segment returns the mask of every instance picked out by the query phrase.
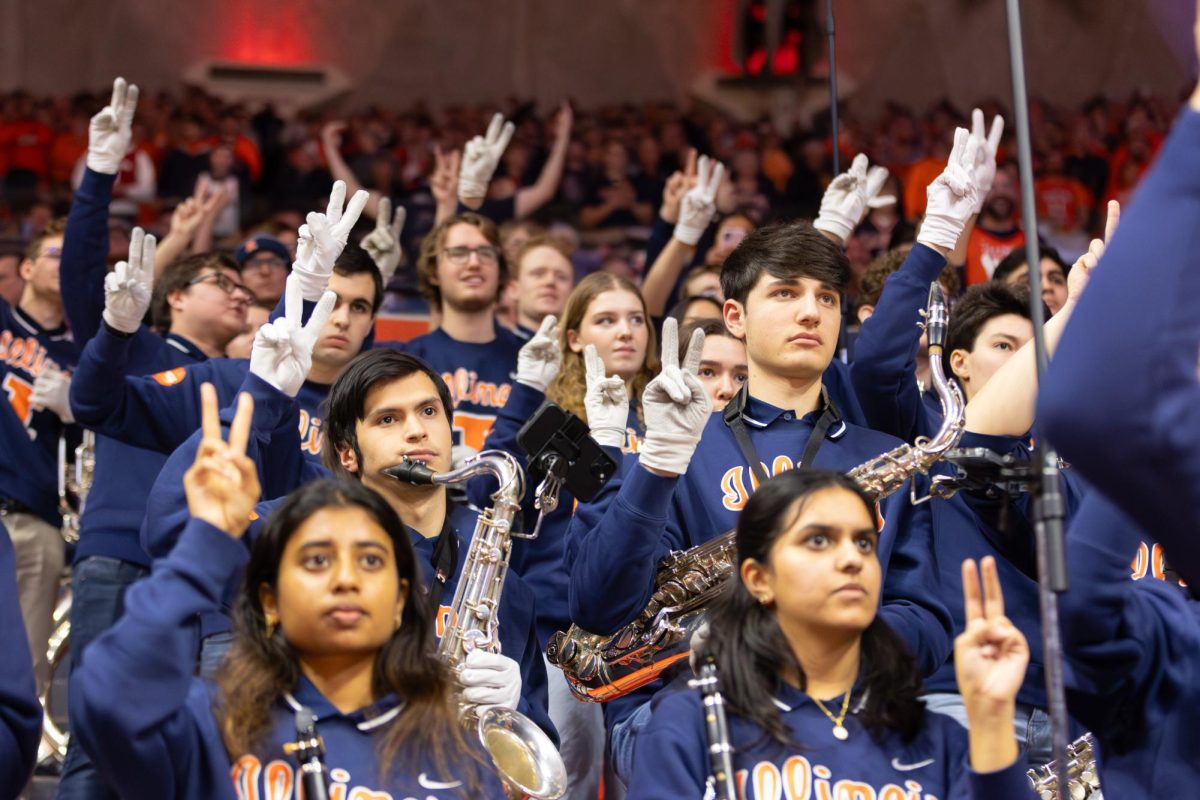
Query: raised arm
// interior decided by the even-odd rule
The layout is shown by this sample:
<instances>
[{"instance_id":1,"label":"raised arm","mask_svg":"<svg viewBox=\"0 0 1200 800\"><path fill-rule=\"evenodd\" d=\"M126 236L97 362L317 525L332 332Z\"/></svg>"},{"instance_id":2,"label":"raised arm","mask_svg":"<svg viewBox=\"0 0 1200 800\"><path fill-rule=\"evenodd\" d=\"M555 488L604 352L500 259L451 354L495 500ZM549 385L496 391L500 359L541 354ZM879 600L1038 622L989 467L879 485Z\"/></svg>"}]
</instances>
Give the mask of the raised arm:
<instances>
[{"instance_id":1,"label":"raised arm","mask_svg":"<svg viewBox=\"0 0 1200 800\"><path fill-rule=\"evenodd\" d=\"M321 132L322 149L331 174L335 180L344 182L350 191L356 193L365 189L341 155L342 136L348 124L343 121L331 121L323 126ZM383 197L382 193L376 190L367 190L368 194L363 210L370 218L378 217L378 203Z\"/></svg>"},{"instance_id":2,"label":"raised arm","mask_svg":"<svg viewBox=\"0 0 1200 800\"><path fill-rule=\"evenodd\" d=\"M562 177L573 124L573 112L569 104L564 101L555 116L555 138L548 157L535 183L531 186L518 189L515 194L515 203L514 214L516 219L520 220L534 213L554 198L558 191Z\"/></svg>"},{"instance_id":3,"label":"raised arm","mask_svg":"<svg viewBox=\"0 0 1200 800\"><path fill-rule=\"evenodd\" d=\"M501 157L516 130L512 122L505 122L503 116L498 113L493 116L485 135L475 137L468 142L463 151L460 167L458 187L458 199L466 208L479 209L487 195L487 189Z\"/></svg>"}]
</instances>

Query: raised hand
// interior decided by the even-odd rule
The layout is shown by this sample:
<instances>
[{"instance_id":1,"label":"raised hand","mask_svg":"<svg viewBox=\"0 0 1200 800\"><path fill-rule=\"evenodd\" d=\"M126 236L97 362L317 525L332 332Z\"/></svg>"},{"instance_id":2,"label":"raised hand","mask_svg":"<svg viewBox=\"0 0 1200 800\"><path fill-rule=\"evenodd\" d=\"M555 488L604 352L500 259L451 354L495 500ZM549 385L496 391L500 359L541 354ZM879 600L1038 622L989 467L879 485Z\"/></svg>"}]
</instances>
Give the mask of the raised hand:
<instances>
[{"instance_id":1,"label":"raised hand","mask_svg":"<svg viewBox=\"0 0 1200 800\"><path fill-rule=\"evenodd\" d=\"M724 173L724 165L701 155L698 161L695 185L687 191L682 200L678 222L675 227L673 236L684 244L695 246L710 223L716 211L715 197Z\"/></svg>"},{"instance_id":2,"label":"raised hand","mask_svg":"<svg viewBox=\"0 0 1200 800\"><path fill-rule=\"evenodd\" d=\"M364 190L357 191L347 204L345 197L347 189L345 182L339 180L334 183L325 214L310 212L300 230L297 248L297 257L291 274L300 277L303 299L316 302L324 292L336 261L347 243L350 231L357 221L369 197L369 193Z\"/></svg>"},{"instance_id":3,"label":"raised hand","mask_svg":"<svg viewBox=\"0 0 1200 800\"><path fill-rule=\"evenodd\" d=\"M1074 263L1068 275L1068 303L1074 303L1079 299L1090 277L1092 270L1097 266L1118 226L1120 215L1120 206L1118 201L1110 200L1107 205L1107 214L1104 238L1091 240L1088 250Z\"/></svg>"},{"instance_id":4,"label":"raised hand","mask_svg":"<svg viewBox=\"0 0 1200 800\"><path fill-rule=\"evenodd\" d=\"M974 108L972 116L972 130L969 137L976 143L975 159L970 168L973 181L978 191L978 195L973 213L978 214L994 181L998 148L1003 134L1004 118L998 115L994 118L990 129L985 135L985 119L982 110Z\"/></svg>"},{"instance_id":5,"label":"raised hand","mask_svg":"<svg viewBox=\"0 0 1200 800\"><path fill-rule=\"evenodd\" d=\"M69 401L69 396L71 379L69 374L65 372L54 361L46 361L44 367L35 379L29 401L34 410L49 410L58 416L62 422L69 424L75 422Z\"/></svg>"},{"instance_id":6,"label":"raised hand","mask_svg":"<svg viewBox=\"0 0 1200 800\"><path fill-rule=\"evenodd\" d=\"M104 281L105 301L103 320L109 327L126 334L136 334L151 303L156 253L156 238L152 235L148 235L139 227L135 227L131 235L128 261L118 262L113 271L106 276Z\"/></svg>"},{"instance_id":7,"label":"raised hand","mask_svg":"<svg viewBox=\"0 0 1200 800\"><path fill-rule=\"evenodd\" d=\"M694 331L682 364L679 360L677 321L669 317L663 324L662 370L645 388L642 403L646 429L639 455L641 465L659 474L676 475L685 473L692 455L712 412L711 399L695 375L703 352L704 335L702 330Z\"/></svg>"},{"instance_id":8,"label":"raised hand","mask_svg":"<svg viewBox=\"0 0 1200 800\"><path fill-rule=\"evenodd\" d=\"M573 125L574 119L573 110L569 102L564 100L560 105L558 110L555 115L553 122L555 138L561 140L569 140Z\"/></svg>"},{"instance_id":9,"label":"raised hand","mask_svg":"<svg viewBox=\"0 0 1200 800\"><path fill-rule=\"evenodd\" d=\"M622 448L625 444L629 402L625 381L617 375L607 376L605 366L594 345L588 343L584 350L586 388L584 402L592 438L603 446Z\"/></svg>"},{"instance_id":10,"label":"raised hand","mask_svg":"<svg viewBox=\"0 0 1200 800\"><path fill-rule=\"evenodd\" d=\"M994 558L989 556L982 561L982 585L974 560L964 560L962 571L965 629L955 640L954 661L958 686L969 716L978 719L1007 715L1010 720L1018 691L1023 682L1029 659L1029 646L1024 636L1005 615L1003 595Z\"/></svg>"},{"instance_id":11,"label":"raised hand","mask_svg":"<svg viewBox=\"0 0 1200 800\"><path fill-rule=\"evenodd\" d=\"M324 149L327 154L330 152L339 153L342 141L342 136L347 126L346 121L330 121L323 126L320 133L322 144Z\"/></svg>"},{"instance_id":12,"label":"raised hand","mask_svg":"<svg viewBox=\"0 0 1200 800\"><path fill-rule=\"evenodd\" d=\"M972 177L980 147L986 146L986 142L974 139L963 127L955 130L954 144L946 168L927 188L927 210L916 241L947 253L953 250L969 219L976 211L978 189Z\"/></svg>"},{"instance_id":13,"label":"raised hand","mask_svg":"<svg viewBox=\"0 0 1200 800\"><path fill-rule=\"evenodd\" d=\"M814 227L845 242L864 217L872 198L879 204L894 202L894 197L886 202L879 194L888 177L888 169L878 166L869 168L868 156L860 153L854 159L849 170L834 179L824 194L817 219L813 223Z\"/></svg>"},{"instance_id":14,"label":"raised hand","mask_svg":"<svg viewBox=\"0 0 1200 800\"><path fill-rule=\"evenodd\" d=\"M456 149L444 154L440 147L435 144L434 149L435 167L430 179L430 188L439 208L446 207L452 210L457 205L457 191L461 162L462 152Z\"/></svg>"},{"instance_id":15,"label":"raised hand","mask_svg":"<svg viewBox=\"0 0 1200 800\"><path fill-rule=\"evenodd\" d=\"M248 526L250 518L261 492L256 466L245 454L253 416L253 400L246 392L239 395L236 413L230 429L229 442L223 440L216 390L211 383L201 385L202 423L202 438L193 464L185 474L183 480L190 513L192 517L206 522L236 538L240 538Z\"/></svg>"},{"instance_id":16,"label":"raised hand","mask_svg":"<svg viewBox=\"0 0 1200 800\"><path fill-rule=\"evenodd\" d=\"M696 184L696 172L697 152L695 148L688 148L685 169L681 171L675 171L667 180L664 186L663 198L659 211L660 218L673 225L678 222L682 201L687 192Z\"/></svg>"},{"instance_id":17,"label":"raised hand","mask_svg":"<svg viewBox=\"0 0 1200 800\"><path fill-rule=\"evenodd\" d=\"M515 128L512 122L505 122L503 116L498 113L493 117L485 136L476 136L468 142L464 149L459 175L458 196L465 204L468 200L476 204L486 197L488 186L502 155L513 135Z\"/></svg>"},{"instance_id":18,"label":"raised hand","mask_svg":"<svg viewBox=\"0 0 1200 800\"><path fill-rule=\"evenodd\" d=\"M287 395L295 397L307 377L312 364L312 353L318 337L336 302L336 294L327 290L314 309L307 323L302 325L303 303L302 291L298 278L293 274L287 278L285 290L285 315L265 324L258 331L253 342L250 361L250 371Z\"/></svg>"},{"instance_id":19,"label":"raised hand","mask_svg":"<svg viewBox=\"0 0 1200 800\"><path fill-rule=\"evenodd\" d=\"M543 393L560 371L562 358L559 340L560 333L555 315L548 315L542 321L536 333L521 348L518 355L517 370L517 381Z\"/></svg>"},{"instance_id":20,"label":"raised hand","mask_svg":"<svg viewBox=\"0 0 1200 800\"><path fill-rule=\"evenodd\" d=\"M406 218L406 209L402 206L397 206L393 216L391 199L384 197L379 200L375 229L361 240L361 245L379 268L385 286L389 283L401 261L402 255L400 240Z\"/></svg>"},{"instance_id":21,"label":"raised hand","mask_svg":"<svg viewBox=\"0 0 1200 800\"><path fill-rule=\"evenodd\" d=\"M131 125L139 94L137 85L127 85L125 78L117 77L114 81L110 103L90 119L89 138L86 166L96 172L107 174L117 174L121 161L129 150L131 139Z\"/></svg>"}]
</instances>

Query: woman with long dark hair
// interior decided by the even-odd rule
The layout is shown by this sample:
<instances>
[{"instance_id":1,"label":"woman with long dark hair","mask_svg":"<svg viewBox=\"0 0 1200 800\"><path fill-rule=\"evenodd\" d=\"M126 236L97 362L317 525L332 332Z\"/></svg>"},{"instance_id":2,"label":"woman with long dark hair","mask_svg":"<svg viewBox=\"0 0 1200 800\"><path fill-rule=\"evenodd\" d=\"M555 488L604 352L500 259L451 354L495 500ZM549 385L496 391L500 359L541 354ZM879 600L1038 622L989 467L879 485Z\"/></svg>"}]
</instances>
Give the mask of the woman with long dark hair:
<instances>
[{"instance_id":1,"label":"woman with long dark hair","mask_svg":"<svg viewBox=\"0 0 1200 800\"><path fill-rule=\"evenodd\" d=\"M715 662L728 715L736 781L744 800L787 798L877 798L883 800L1034 797L1018 757L1012 710L1029 656L1024 637L1005 617L994 561L983 561L983 591L972 560L963 565L968 627L956 642L955 662L970 721L969 736L951 719L923 710L919 672L900 638L877 614L882 578L874 506L848 477L832 471L792 470L770 479L751 497L737 522L737 574L711 614L709 634L695 655ZM703 708L698 692L685 690L661 694L651 722L638 738L628 800L703 796L710 769Z\"/></svg>"},{"instance_id":2,"label":"woman with long dark hair","mask_svg":"<svg viewBox=\"0 0 1200 800\"><path fill-rule=\"evenodd\" d=\"M434 650L432 616L411 542L398 516L384 499L357 481L324 478L296 490L279 505L248 553L241 539L260 494L255 464L244 455L253 403L243 394L227 443L222 440L214 389L204 385L204 437L184 481L191 520L169 556L156 564L153 573L128 591L124 618L90 647L70 691L74 731L108 783L125 798L233 798L297 796L301 770L283 746L296 739L296 711L309 707L324 743L332 794L435 797L503 797L503 791L479 749L467 742L458 720L453 678ZM196 614L218 608L224 585L244 568L243 588L234 611L234 641L214 684L193 676Z\"/></svg>"}]
</instances>

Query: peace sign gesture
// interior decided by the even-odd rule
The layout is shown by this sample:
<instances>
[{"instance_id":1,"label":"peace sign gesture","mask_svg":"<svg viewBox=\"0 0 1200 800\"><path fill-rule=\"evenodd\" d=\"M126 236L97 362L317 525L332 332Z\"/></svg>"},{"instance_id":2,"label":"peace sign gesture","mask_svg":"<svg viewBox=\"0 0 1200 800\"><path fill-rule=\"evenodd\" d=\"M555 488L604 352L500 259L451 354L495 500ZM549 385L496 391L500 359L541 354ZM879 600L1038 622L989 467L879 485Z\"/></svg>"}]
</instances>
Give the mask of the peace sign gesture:
<instances>
[{"instance_id":1,"label":"peace sign gesture","mask_svg":"<svg viewBox=\"0 0 1200 800\"><path fill-rule=\"evenodd\" d=\"M1072 303L1078 300L1090 278L1091 271L1097 266L1118 226L1120 217L1120 206L1117 200L1109 200L1107 206L1107 214L1104 238L1091 240L1088 250L1075 262L1068 274L1068 302Z\"/></svg>"},{"instance_id":2,"label":"peace sign gesture","mask_svg":"<svg viewBox=\"0 0 1200 800\"><path fill-rule=\"evenodd\" d=\"M465 204L477 206L486 196L488 186L502 155L513 135L516 126L511 122L505 122L502 114L497 113L493 116L485 136L476 136L469 141L464 148L460 169L458 188L458 196Z\"/></svg>"},{"instance_id":3,"label":"peace sign gesture","mask_svg":"<svg viewBox=\"0 0 1200 800\"><path fill-rule=\"evenodd\" d=\"M607 376L605 366L594 344L587 344L584 351L586 386L584 402L592 437L602 446L623 447L625 442L629 400L624 380L619 375Z\"/></svg>"},{"instance_id":4,"label":"peace sign gesture","mask_svg":"<svg viewBox=\"0 0 1200 800\"><path fill-rule=\"evenodd\" d=\"M145 234L142 228L136 226L131 233L128 260L117 263L113 271L106 276L104 281L105 301L103 319L112 329L129 334L136 333L151 303L153 282L155 272L156 240L154 236Z\"/></svg>"},{"instance_id":5,"label":"peace sign gesture","mask_svg":"<svg viewBox=\"0 0 1200 800\"><path fill-rule=\"evenodd\" d=\"M989 556L982 560L982 586L974 560L964 560L962 571L965 629L955 640L954 660L959 691L963 697L969 718L986 719L1005 713L1011 718L1013 704L1024 678L1029 659L1029 646L1024 636L1005 615L1003 595L994 558Z\"/></svg>"},{"instance_id":6,"label":"peace sign gesture","mask_svg":"<svg viewBox=\"0 0 1200 800\"><path fill-rule=\"evenodd\" d=\"M306 218L306 223L300 227L297 248L297 255L292 274L300 277L303 299L316 302L325 290L337 259L341 254L347 243L350 231L358 220L369 197L369 192L359 189L347 203L346 196L347 187L344 181L339 180L334 183L325 214L310 212Z\"/></svg>"},{"instance_id":7,"label":"peace sign gesture","mask_svg":"<svg viewBox=\"0 0 1200 800\"><path fill-rule=\"evenodd\" d=\"M89 140L86 166L96 172L115 175L131 143L131 125L140 91L136 85L127 85L125 78L117 77L114 81L110 104L106 106L91 119L89 126Z\"/></svg>"},{"instance_id":8,"label":"peace sign gesture","mask_svg":"<svg viewBox=\"0 0 1200 800\"><path fill-rule=\"evenodd\" d=\"M705 156L699 156L695 185L688 190L682 200L679 220L672 235L684 244L695 246L712 220L716 210L715 198L724 173L724 168L722 164Z\"/></svg>"},{"instance_id":9,"label":"peace sign gesture","mask_svg":"<svg viewBox=\"0 0 1200 800\"><path fill-rule=\"evenodd\" d=\"M251 351L250 372L290 396L295 397L307 377L312 364L312 354L318 337L332 311L337 299L336 293L325 291L306 324L302 324L303 300L300 282L294 273L288 277L285 288L285 315L263 325L256 334Z\"/></svg>"},{"instance_id":10,"label":"peace sign gesture","mask_svg":"<svg viewBox=\"0 0 1200 800\"><path fill-rule=\"evenodd\" d=\"M683 474L712 412L711 399L695 375L703 353L704 333L699 329L694 331L682 361L679 354L677 320L668 317L663 323L662 370L647 386L642 400L646 431L640 452L640 463L657 474L670 475Z\"/></svg>"},{"instance_id":11,"label":"peace sign gesture","mask_svg":"<svg viewBox=\"0 0 1200 800\"><path fill-rule=\"evenodd\" d=\"M256 466L245 454L253 412L253 400L249 394L243 393L239 395L236 413L230 429L228 442L224 441L219 417L217 392L211 383L201 385L202 425L202 438L193 463L183 477L189 511L192 517L206 522L236 538L240 538L248 526L250 517L261 493Z\"/></svg>"},{"instance_id":12,"label":"peace sign gesture","mask_svg":"<svg viewBox=\"0 0 1200 800\"><path fill-rule=\"evenodd\" d=\"M398 205L393 216L392 209L392 201L386 197L379 199L376 217L376 225L373 231L361 240L361 245L379 268L385 287L389 282L401 261L402 253L400 245L400 238L406 219L406 210L402 205Z\"/></svg>"}]
</instances>

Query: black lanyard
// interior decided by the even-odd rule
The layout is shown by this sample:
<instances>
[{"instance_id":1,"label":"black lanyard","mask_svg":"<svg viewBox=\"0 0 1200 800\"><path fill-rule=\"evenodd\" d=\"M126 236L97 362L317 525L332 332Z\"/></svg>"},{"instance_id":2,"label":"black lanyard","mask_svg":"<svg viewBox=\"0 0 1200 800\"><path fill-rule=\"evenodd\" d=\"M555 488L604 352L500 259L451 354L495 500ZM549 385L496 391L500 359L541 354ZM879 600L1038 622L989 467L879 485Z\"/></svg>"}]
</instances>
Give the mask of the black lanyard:
<instances>
[{"instance_id":1,"label":"black lanyard","mask_svg":"<svg viewBox=\"0 0 1200 800\"><path fill-rule=\"evenodd\" d=\"M432 557L435 570L434 579L430 587L429 594L431 605L435 611L440 606L440 602L449 579L454 575L457 568L458 546L457 536L451 523L454 507L448 503L445 521L435 543Z\"/></svg>"},{"instance_id":2,"label":"black lanyard","mask_svg":"<svg viewBox=\"0 0 1200 800\"><path fill-rule=\"evenodd\" d=\"M746 429L743 416L748 397L748 384L744 384L738 393L726 406L723 413L724 420L733 433L743 457L747 460L754 475L760 485L769 479ZM796 468L811 468L813 461L831 426L841 421L840 415L823 385L821 393L824 409L810 434L803 450L801 460L796 464Z\"/></svg>"}]
</instances>

